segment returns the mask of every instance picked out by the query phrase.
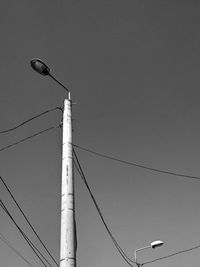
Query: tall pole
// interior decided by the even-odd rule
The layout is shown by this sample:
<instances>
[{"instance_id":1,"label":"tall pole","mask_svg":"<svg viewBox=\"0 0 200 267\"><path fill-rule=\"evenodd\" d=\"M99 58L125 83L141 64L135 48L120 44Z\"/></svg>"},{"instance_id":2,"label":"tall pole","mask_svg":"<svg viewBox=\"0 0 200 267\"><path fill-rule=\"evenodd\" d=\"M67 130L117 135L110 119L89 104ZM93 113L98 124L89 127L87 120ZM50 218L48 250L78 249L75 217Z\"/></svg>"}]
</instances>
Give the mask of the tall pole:
<instances>
[{"instance_id":1,"label":"tall pole","mask_svg":"<svg viewBox=\"0 0 200 267\"><path fill-rule=\"evenodd\" d=\"M60 267L76 267L76 236L75 215L74 192L73 168L73 164L72 139L72 104L70 99L66 99L64 102L63 121L63 133L62 156L62 178L61 201L61 225L60 248Z\"/></svg>"}]
</instances>

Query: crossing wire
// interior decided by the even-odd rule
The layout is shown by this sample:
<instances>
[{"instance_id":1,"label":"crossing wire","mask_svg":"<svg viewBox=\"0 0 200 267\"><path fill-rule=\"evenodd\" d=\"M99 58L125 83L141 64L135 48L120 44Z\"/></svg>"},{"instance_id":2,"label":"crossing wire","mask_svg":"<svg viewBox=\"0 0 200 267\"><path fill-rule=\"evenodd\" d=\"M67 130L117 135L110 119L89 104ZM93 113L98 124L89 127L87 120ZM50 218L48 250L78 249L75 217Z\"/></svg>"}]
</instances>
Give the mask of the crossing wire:
<instances>
[{"instance_id":1,"label":"crossing wire","mask_svg":"<svg viewBox=\"0 0 200 267\"><path fill-rule=\"evenodd\" d=\"M58 126L53 126L43 130L27 137L20 140L14 143L8 145L1 148L0 147L0 152L1 152L15 146L28 140L32 138L42 134L50 131L57 128L60 128L60 125L56 125Z\"/></svg>"},{"instance_id":2,"label":"crossing wire","mask_svg":"<svg viewBox=\"0 0 200 267\"><path fill-rule=\"evenodd\" d=\"M0 234L0 240L5 244L13 251L27 264L29 265L27 266L34 267L22 254L18 251L10 241L8 241L6 237L1 233Z\"/></svg>"},{"instance_id":3,"label":"crossing wire","mask_svg":"<svg viewBox=\"0 0 200 267\"><path fill-rule=\"evenodd\" d=\"M36 236L42 245L43 247L54 262L58 267L59 267L59 266L55 259L47 248L43 241L41 239L39 235L36 231L35 229L23 211L13 194L8 186L2 176L0 176L0 179L6 189L15 203L22 215L32 230L33 232Z\"/></svg>"},{"instance_id":4,"label":"crossing wire","mask_svg":"<svg viewBox=\"0 0 200 267\"><path fill-rule=\"evenodd\" d=\"M180 254L192 251L193 250L200 248L200 245L197 245L193 247L188 249L183 250L176 252L173 253L166 256L165 256L158 258L154 259L154 260L142 263L141 265L144 265L156 262L157 261L163 260L177 255Z\"/></svg>"},{"instance_id":5,"label":"crossing wire","mask_svg":"<svg viewBox=\"0 0 200 267\"><path fill-rule=\"evenodd\" d=\"M5 130L0 131L0 134L4 134L15 130L26 124L35 119L45 115L46 114L52 112L56 110L61 110L62 112L62 108L60 107L54 107L56 108L49 109L45 111L30 118L15 126Z\"/></svg>"},{"instance_id":6,"label":"crossing wire","mask_svg":"<svg viewBox=\"0 0 200 267\"><path fill-rule=\"evenodd\" d=\"M91 190L84 174L83 170L81 166L78 158L74 149L73 148L73 152L75 156L76 161L74 161L74 164L79 174L83 180L87 188L95 206L105 227L110 237L118 251L122 257L126 262L129 266L133 267L134 265L132 264L138 264L135 262L127 256L114 237L109 228L98 205L96 200Z\"/></svg>"},{"instance_id":7,"label":"crossing wire","mask_svg":"<svg viewBox=\"0 0 200 267\"><path fill-rule=\"evenodd\" d=\"M114 161L124 164L133 166L144 169L154 172L161 173L169 175L177 176L180 177L193 179L200 180L200 177L198 176L188 175L181 173L174 172L172 171L168 171L160 169L147 166L140 164L139 164L132 162L123 160L112 156L97 152L87 148L80 146L76 144L72 144L74 145L72 146L82 150L98 156Z\"/></svg>"},{"instance_id":8,"label":"crossing wire","mask_svg":"<svg viewBox=\"0 0 200 267\"><path fill-rule=\"evenodd\" d=\"M38 258L42 263L45 267L47 267L47 266L43 260L42 261L42 257L49 265L49 266L53 267L52 266L48 261L36 247L31 241L20 227L16 222L10 213L1 199L0 200L0 205L5 212L10 218L17 228L18 230L26 241Z\"/></svg>"}]
</instances>

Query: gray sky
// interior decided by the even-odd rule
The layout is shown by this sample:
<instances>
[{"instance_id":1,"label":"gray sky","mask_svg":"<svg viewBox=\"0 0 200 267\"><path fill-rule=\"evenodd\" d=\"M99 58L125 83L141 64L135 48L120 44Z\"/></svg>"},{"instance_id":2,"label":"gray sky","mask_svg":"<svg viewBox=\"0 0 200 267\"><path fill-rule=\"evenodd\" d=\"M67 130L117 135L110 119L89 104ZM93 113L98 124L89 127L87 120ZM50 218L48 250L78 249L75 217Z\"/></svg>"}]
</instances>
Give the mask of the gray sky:
<instances>
[{"instance_id":1,"label":"gray sky","mask_svg":"<svg viewBox=\"0 0 200 267\"><path fill-rule=\"evenodd\" d=\"M73 101L78 103L73 108L74 130L74 143L118 158L161 169L200 176L200 148L199 144L200 128L199 115L200 111L199 98L200 20L199 16L200 8L198 1L164 1L160 0L146 1L91 0L79 1L37 1L8 1L0 3L0 30L1 34L0 51L0 68L1 72L0 87L0 128L4 130L47 109L62 105L66 96L65 91L49 79L38 75L29 66L30 59L38 57L44 60L51 68L54 75L71 89ZM199 201L200 181L155 173L117 163L77 150L78 155L86 176L111 230L119 243L129 256L133 258L133 251L159 238L166 243L162 248L155 250L148 250L138 253L139 260L143 262L200 244L200 215ZM57 129L0 153L1 173L28 217L54 256L59 259L61 156L61 130ZM110 266L121 267L127 265L119 255L108 236L81 180L76 173L75 178L76 204L76 214L78 237L77 266L86 267L97 267ZM32 122L12 133L1 135L0 142L1 147L44 129L59 123L61 115L58 111ZM1 210L0 231L34 266L40 266L36 259L6 215ZM150 265L156 267L199 266L199 250L194 250ZM4 267L21 267L26 266L24 262L0 241L0 265ZM1 187L1 197L22 227L30 233L11 201L6 191Z\"/></svg>"}]
</instances>

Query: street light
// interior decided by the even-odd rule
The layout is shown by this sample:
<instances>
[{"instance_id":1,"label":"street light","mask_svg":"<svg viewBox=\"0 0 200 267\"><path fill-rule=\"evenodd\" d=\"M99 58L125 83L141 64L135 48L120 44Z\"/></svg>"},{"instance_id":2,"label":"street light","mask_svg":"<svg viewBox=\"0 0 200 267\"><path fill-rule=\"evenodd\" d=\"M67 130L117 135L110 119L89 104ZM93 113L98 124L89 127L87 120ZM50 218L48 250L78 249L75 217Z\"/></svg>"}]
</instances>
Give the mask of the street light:
<instances>
[{"instance_id":1,"label":"street light","mask_svg":"<svg viewBox=\"0 0 200 267\"><path fill-rule=\"evenodd\" d=\"M62 171L61 194L61 219L60 242L60 267L76 267L76 251L77 247L76 234L75 211L74 196L74 188L73 165L72 128L72 103L70 99L70 92L67 87L66 87L50 74L50 69L42 60L38 59L32 59L30 62L32 68L38 73L44 76L49 76L66 90L68 94L68 98L64 102L62 125L63 136L62 141Z\"/></svg>"},{"instance_id":2,"label":"street light","mask_svg":"<svg viewBox=\"0 0 200 267\"><path fill-rule=\"evenodd\" d=\"M141 265L137 262L137 254L135 254L139 251L150 248L154 249L163 245L164 243L163 241L157 240L158 241L154 241L150 243L150 245L140 248L134 251L134 255L136 264L139 266Z\"/></svg>"},{"instance_id":3,"label":"street light","mask_svg":"<svg viewBox=\"0 0 200 267\"><path fill-rule=\"evenodd\" d=\"M70 93L69 89L60 82L50 73L50 69L41 59L35 58L36 59L32 59L30 62L31 67L38 73L44 76L49 76L60 85L68 92L68 98L70 101Z\"/></svg>"}]
</instances>

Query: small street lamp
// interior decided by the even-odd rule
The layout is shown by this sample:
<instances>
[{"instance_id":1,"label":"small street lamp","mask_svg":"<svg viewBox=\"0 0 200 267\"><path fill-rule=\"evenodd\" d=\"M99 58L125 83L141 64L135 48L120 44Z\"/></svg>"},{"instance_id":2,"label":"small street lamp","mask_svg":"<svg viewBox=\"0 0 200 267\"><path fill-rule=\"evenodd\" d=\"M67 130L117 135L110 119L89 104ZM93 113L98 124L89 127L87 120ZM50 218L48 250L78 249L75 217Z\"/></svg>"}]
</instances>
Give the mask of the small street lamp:
<instances>
[{"instance_id":1,"label":"small street lamp","mask_svg":"<svg viewBox=\"0 0 200 267\"><path fill-rule=\"evenodd\" d=\"M50 69L41 59L35 58L36 59L32 59L30 62L31 67L38 73L44 76L49 76L60 85L68 92L68 98L70 101L70 93L69 89L60 82L50 73Z\"/></svg>"},{"instance_id":2,"label":"small street lamp","mask_svg":"<svg viewBox=\"0 0 200 267\"><path fill-rule=\"evenodd\" d=\"M157 240L158 241L154 241L150 243L150 245L140 248L134 251L134 255L135 261L138 266L140 266L140 265L137 261L137 252L142 250L151 248L154 249L163 245L164 243L163 241Z\"/></svg>"}]
</instances>

